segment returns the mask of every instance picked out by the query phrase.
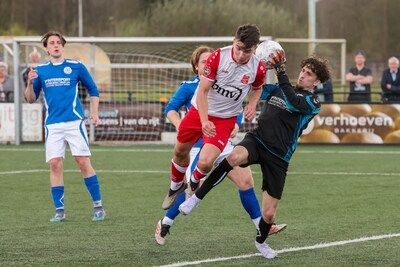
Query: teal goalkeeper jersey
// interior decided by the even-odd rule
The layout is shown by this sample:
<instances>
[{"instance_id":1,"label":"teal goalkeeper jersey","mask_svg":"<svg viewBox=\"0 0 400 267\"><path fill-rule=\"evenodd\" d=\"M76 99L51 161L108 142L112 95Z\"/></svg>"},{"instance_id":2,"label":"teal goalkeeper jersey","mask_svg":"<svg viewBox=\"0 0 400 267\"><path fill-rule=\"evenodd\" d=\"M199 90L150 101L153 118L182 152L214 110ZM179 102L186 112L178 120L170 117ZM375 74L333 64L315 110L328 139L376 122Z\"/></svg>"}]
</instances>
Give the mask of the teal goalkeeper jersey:
<instances>
[{"instance_id":1,"label":"teal goalkeeper jersey","mask_svg":"<svg viewBox=\"0 0 400 267\"><path fill-rule=\"evenodd\" d=\"M78 83L81 82L88 90L90 96L99 96L99 92L93 79L84 65L79 61L66 59L62 63L56 64L49 62L44 64L38 65L36 69L38 76L37 78L33 80L33 88L37 99L39 96L41 91L43 90L46 109L46 114L45 125L84 119L84 111L78 95Z\"/></svg>"}]
</instances>

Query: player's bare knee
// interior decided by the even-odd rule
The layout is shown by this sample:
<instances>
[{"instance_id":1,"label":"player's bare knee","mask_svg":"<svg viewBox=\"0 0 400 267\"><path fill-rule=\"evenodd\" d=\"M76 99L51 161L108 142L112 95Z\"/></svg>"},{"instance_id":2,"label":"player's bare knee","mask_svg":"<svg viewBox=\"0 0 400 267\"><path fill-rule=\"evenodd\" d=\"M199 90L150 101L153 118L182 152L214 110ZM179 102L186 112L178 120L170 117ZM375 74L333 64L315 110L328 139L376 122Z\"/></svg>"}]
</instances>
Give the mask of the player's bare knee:
<instances>
[{"instance_id":1,"label":"player's bare knee","mask_svg":"<svg viewBox=\"0 0 400 267\"><path fill-rule=\"evenodd\" d=\"M75 157L75 160L80 170L85 173L87 172L91 172L93 168L92 169L91 163L89 157Z\"/></svg>"},{"instance_id":2,"label":"player's bare knee","mask_svg":"<svg viewBox=\"0 0 400 267\"><path fill-rule=\"evenodd\" d=\"M240 165L240 159L239 155L233 152L231 154L226 157L228 158L226 158L229 164L233 167L233 166L237 166Z\"/></svg>"},{"instance_id":3,"label":"player's bare knee","mask_svg":"<svg viewBox=\"0 0 400 267\"><path fill-rule=\"evenodd\" d=\"M189 155L187 151L185 150L179 149L175 149L174 152L174 158L178 160L176 161L184 161L189 158Z\"/></svg>"},{"instance_id":4,"label":"player's bare knee","mask_svg":"<svg viewBox=\"0 0 400 267\"><path fill-rule=\"evenodd\" d=\"M231 178L234 182L240 191L245 191L249 189L254 187L254 183L252 178L251 180L251 177L238 177L234 176L236 177L231 177Z\"/></svg>"},{"instance_id":5,"label":"player's bare knee","mask_svg":"<svg viewBox=\"0 0 400 267\"><path fill-rule=\"evenodd\" d=\"M197 163L197 166L202 173L207 173L211 170L213 165L213 161L210 160L210 158L200 158Z\"/></svg>"},{"instance_id":6,"label":"player's bare knee","mask_svg":"<svg viewBox=\"0 0 400 267\"><path fill-rule=\"evenodd\" d=\"M275 214L275 210L273 209L263 209L262 214L263 219L268 223L272 223L274 222Z\"/></svg>"},{"instance_id":7,"label":"player's bare knee","mask_svg":"<svg viewBox=\"0 0 400 267\"><path fill-rule=\"evenodd\" d=\"M54 172L62 172L63 165L62 158L54 158L49 161L50 170Z\"/></svg>"}]
</instances>

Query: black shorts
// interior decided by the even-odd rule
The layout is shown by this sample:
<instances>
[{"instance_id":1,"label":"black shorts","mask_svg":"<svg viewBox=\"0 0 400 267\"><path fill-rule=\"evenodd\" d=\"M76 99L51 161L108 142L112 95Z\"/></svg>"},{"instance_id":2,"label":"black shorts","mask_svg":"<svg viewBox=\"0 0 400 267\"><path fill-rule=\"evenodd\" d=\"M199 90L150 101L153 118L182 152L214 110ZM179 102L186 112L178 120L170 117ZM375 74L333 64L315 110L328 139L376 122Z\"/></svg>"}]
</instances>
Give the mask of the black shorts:
<instances>
[{"instance_id":1,"label":"black shorts","mask_svg":"<svg viewBox=\"0 0 400 267\"><path fill-rule=\"evenodd\" d=\"M256 138L252 133L248 133L243 140L236 145L245 147L249 154L248 158L248 162L240 167L244 167L255 164L260 164L263 177L262 191L267 191L267 193L271 196L277 199L281 199L285 182L286 177L288 168L288 162L281 159L273 154L263 145L261 141Z\"/></svg>"}]
</instances>

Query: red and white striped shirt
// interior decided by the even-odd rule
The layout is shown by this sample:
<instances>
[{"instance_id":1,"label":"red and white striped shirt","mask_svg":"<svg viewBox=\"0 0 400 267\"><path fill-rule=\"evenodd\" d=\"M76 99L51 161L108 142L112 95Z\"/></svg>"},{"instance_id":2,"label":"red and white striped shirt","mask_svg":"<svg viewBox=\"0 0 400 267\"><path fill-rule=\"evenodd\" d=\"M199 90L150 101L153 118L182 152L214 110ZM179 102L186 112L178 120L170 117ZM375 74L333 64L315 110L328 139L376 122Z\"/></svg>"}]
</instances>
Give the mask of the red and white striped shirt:
<instances>
[{"instance_id":1,"label":"red and white striped shirt","mask_svg":"<svg viewBox=\"0 0 400 267\"><path fill-rule=\"evenodd\" d=\"M239 115L243 110L242 104L245 98L252 87L255 89L260 89L264 83L266 72L266 68L265 63L253 55L246 64L237 64L233 57L233 45L218 49L208 57L206 65L204 69L204 77L211 81L215 81L208 93L208 115L223 118L227 118ZM197 94L197 90L191 101L192 105L197 109L196 100Z\"/></svg>"}]
</instances>

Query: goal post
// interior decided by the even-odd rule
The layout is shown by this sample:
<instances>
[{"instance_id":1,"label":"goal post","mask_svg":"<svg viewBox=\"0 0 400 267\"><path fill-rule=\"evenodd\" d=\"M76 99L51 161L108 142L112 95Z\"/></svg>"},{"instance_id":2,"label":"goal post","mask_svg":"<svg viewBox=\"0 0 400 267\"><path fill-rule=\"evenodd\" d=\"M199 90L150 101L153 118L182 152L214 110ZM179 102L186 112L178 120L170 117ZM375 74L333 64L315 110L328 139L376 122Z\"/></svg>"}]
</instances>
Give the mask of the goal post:
<instances>
[{"instance_id":1,"label":"goal post","mask_svg":"<svg viewBox=\"0 0 400 267\"><path fill-rule=\"evenodd\" d=\"M166 132L174 132L173 126L163 117L163 109L168 100L182 81L190 79L193 75L189 62L193 50L199 45L208 45L214 48L223 47L232 43L233 37L126 37L122 38L106 37L68 37L65 49L65 57L81 60L89 70L100 90L100 103L99 110L101 122L99 126L94 128L87 119L90 142L164 142L161 135ZM46 54L40 42L40 37L14 37L12 41L12 57L15 87L20 95L14 100L20 103L15 105L16 124L15 131L15 144L26 141L21 134L24 128L24 119L22 113L22 105L25 105L22 94L24 88L19 73L28 66L27 57L33 48L42 54L42 59L46 61ZM299 64L298 58L308 56L299 45L307 42L303 39L298 40L294 39L274 39L282 43L286 52L289 64ZM321 50L334 57L334 61L340 62L345 56L345 49L338 53L332 46ZM90 114L89 97L82 96L86 116ZM292 79L296 78L298 67L291 67L288 74ZM260 40L270 40L271 36L263 36ZM255 124L245 124L245 130ZM317 44L327 42L316 39ZM289 47L293 43L295 47Z\"/></svg>"}]
</instances>

